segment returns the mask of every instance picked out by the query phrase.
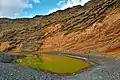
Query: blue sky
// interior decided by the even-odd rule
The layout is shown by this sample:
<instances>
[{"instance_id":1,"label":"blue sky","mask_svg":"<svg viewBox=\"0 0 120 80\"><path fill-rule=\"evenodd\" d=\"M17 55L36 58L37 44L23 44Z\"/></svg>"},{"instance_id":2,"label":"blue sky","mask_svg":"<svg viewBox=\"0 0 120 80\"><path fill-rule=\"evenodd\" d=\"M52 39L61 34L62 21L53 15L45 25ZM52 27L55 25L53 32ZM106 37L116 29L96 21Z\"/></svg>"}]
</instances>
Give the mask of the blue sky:
<instances>
[{"instance_id":1,"label":"blue sky","mask_svg":"<svg viewBox=\"0 0 120 80\"><path fill-rule=\"evenodd\" d=\"M46 0L41 0L40 3L35 3L31 4L33 5L33 8L28 8L23 10L20 15L17 16L22 16L20 17L25 16L29 16L30 17L36 15L44 15L48 13L48 11L56 7L57 7L57 2L58 4L59 0L52 0L54 1Z\"/></svg>"},{"instance_id":2,"label":"blue sky","mask_svg":"<svg viewBox=\"0 0 120 80\"><path fill-rule=\"evenodd\" d=\"M44 15L49 14L58 10L63 10L69 7L75 6L78 5L83 5L90 0L0 0L0 17L16 18L28 17L32 17L36 15Z\"/></svg>"}]
</instances>

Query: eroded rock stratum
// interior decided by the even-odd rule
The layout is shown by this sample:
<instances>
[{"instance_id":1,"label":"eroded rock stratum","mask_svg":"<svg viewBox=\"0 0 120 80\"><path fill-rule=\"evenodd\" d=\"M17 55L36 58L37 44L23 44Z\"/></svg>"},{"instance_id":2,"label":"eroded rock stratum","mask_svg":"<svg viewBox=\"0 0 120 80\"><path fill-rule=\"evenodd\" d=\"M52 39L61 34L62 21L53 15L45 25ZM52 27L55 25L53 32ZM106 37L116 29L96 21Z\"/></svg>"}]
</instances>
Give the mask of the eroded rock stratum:
<instances>
[{"instance_id":1,"label":"eroded rock stratum","mask_svg":"<svg viewBox=\"0 0 120 80\"><path fill-rule=\"evenodd\" d=\"M59 11L55 12L49 15L43 16L35 16L34 18L28 19L13 19L15 20L9 19L0 19L0 51L11 51L15 52L28 51L60 51L79 52L87 52L94 51L107 52L111 52L120 53L120 0L92 0L83 6L74 6L76 7L65 9L67 10Z\"/></svg>"}]
</instances>

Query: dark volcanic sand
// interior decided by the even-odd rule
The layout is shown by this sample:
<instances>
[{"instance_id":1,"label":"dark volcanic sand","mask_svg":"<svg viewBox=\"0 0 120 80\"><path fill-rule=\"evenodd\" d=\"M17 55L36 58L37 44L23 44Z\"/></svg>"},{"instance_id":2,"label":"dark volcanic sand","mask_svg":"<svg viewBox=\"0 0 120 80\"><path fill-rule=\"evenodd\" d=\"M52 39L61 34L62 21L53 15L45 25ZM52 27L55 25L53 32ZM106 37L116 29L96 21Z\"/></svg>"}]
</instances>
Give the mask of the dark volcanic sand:
<instances>
[{"instance_id":1,"label":"dark volcanic sand","mask_svg":"<svg viewBox=\"0 0 120 80\"><path fill-rule=\"evenodd\" d=\"M94 67L84 71L78 74L73 75L69 76L59 76L55 74L52 74L48 73L38 70L33 69L29 67L20 66L16 65L13 63L11 62L15 59L21 57L19 56L14 56L8 55L1 53L0 56L0 80L120 80L120 60L110 60L103 63L105 64L98 65ZM94 56L93 60L98 59L97 57L95 58Z\"/></svg>"}]
</instances>

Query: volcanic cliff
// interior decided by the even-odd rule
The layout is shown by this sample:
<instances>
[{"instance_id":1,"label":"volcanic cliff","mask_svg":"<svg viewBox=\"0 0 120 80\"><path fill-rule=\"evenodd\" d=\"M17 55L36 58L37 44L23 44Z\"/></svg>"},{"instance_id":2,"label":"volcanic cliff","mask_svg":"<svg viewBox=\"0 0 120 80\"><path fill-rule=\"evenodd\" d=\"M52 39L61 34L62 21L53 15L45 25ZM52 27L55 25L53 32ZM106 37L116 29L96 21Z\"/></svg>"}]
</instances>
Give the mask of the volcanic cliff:
<instances>
[{"instance_id":1,"label":"volcanic cliff","mask_svg":"<svg viewBox=\"0 0 120 80\"><path fill-rule=\"evenodd\" d=\"M60 10L56 12L49 14L50 15L40 16L38 15L33 18L27 19L28 18L18 19L13 19L1 18L0 21L0 51L7 51L18 52L27 51L31 52L36 51L60 51L79 52L88 52L92 51L107 52L111 52L120 53L120 0L91 0L83 6L75 6L71 8L69 8L65 10Z\"/></svg>"}]
</instances>

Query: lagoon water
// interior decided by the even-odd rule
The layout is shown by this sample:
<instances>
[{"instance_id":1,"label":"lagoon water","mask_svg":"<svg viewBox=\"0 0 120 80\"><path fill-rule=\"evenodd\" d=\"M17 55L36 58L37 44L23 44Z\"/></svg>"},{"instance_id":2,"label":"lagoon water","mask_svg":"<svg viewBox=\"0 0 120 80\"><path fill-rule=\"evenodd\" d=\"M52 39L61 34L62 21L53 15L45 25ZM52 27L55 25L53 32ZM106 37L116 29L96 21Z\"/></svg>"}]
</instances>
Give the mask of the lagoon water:
<instances>
[{"instance_id":1,"label":"lagoon water","mask_svg":"<svg viewBox=\"0 0 120 80\"><path fill-rule=\"evenodd\" d=\"M84 69L85 69L89 68L93 65L88 62L84 60L79 58L79 59L68 56L63 55L51 54L38 54L40 55L35 55L27 56L27 57L16 60L17 64L25 66L30 67L41 70L46 71L53 73L62 74L70 74L75 73Z\"/></svg>"}]
</instances>

